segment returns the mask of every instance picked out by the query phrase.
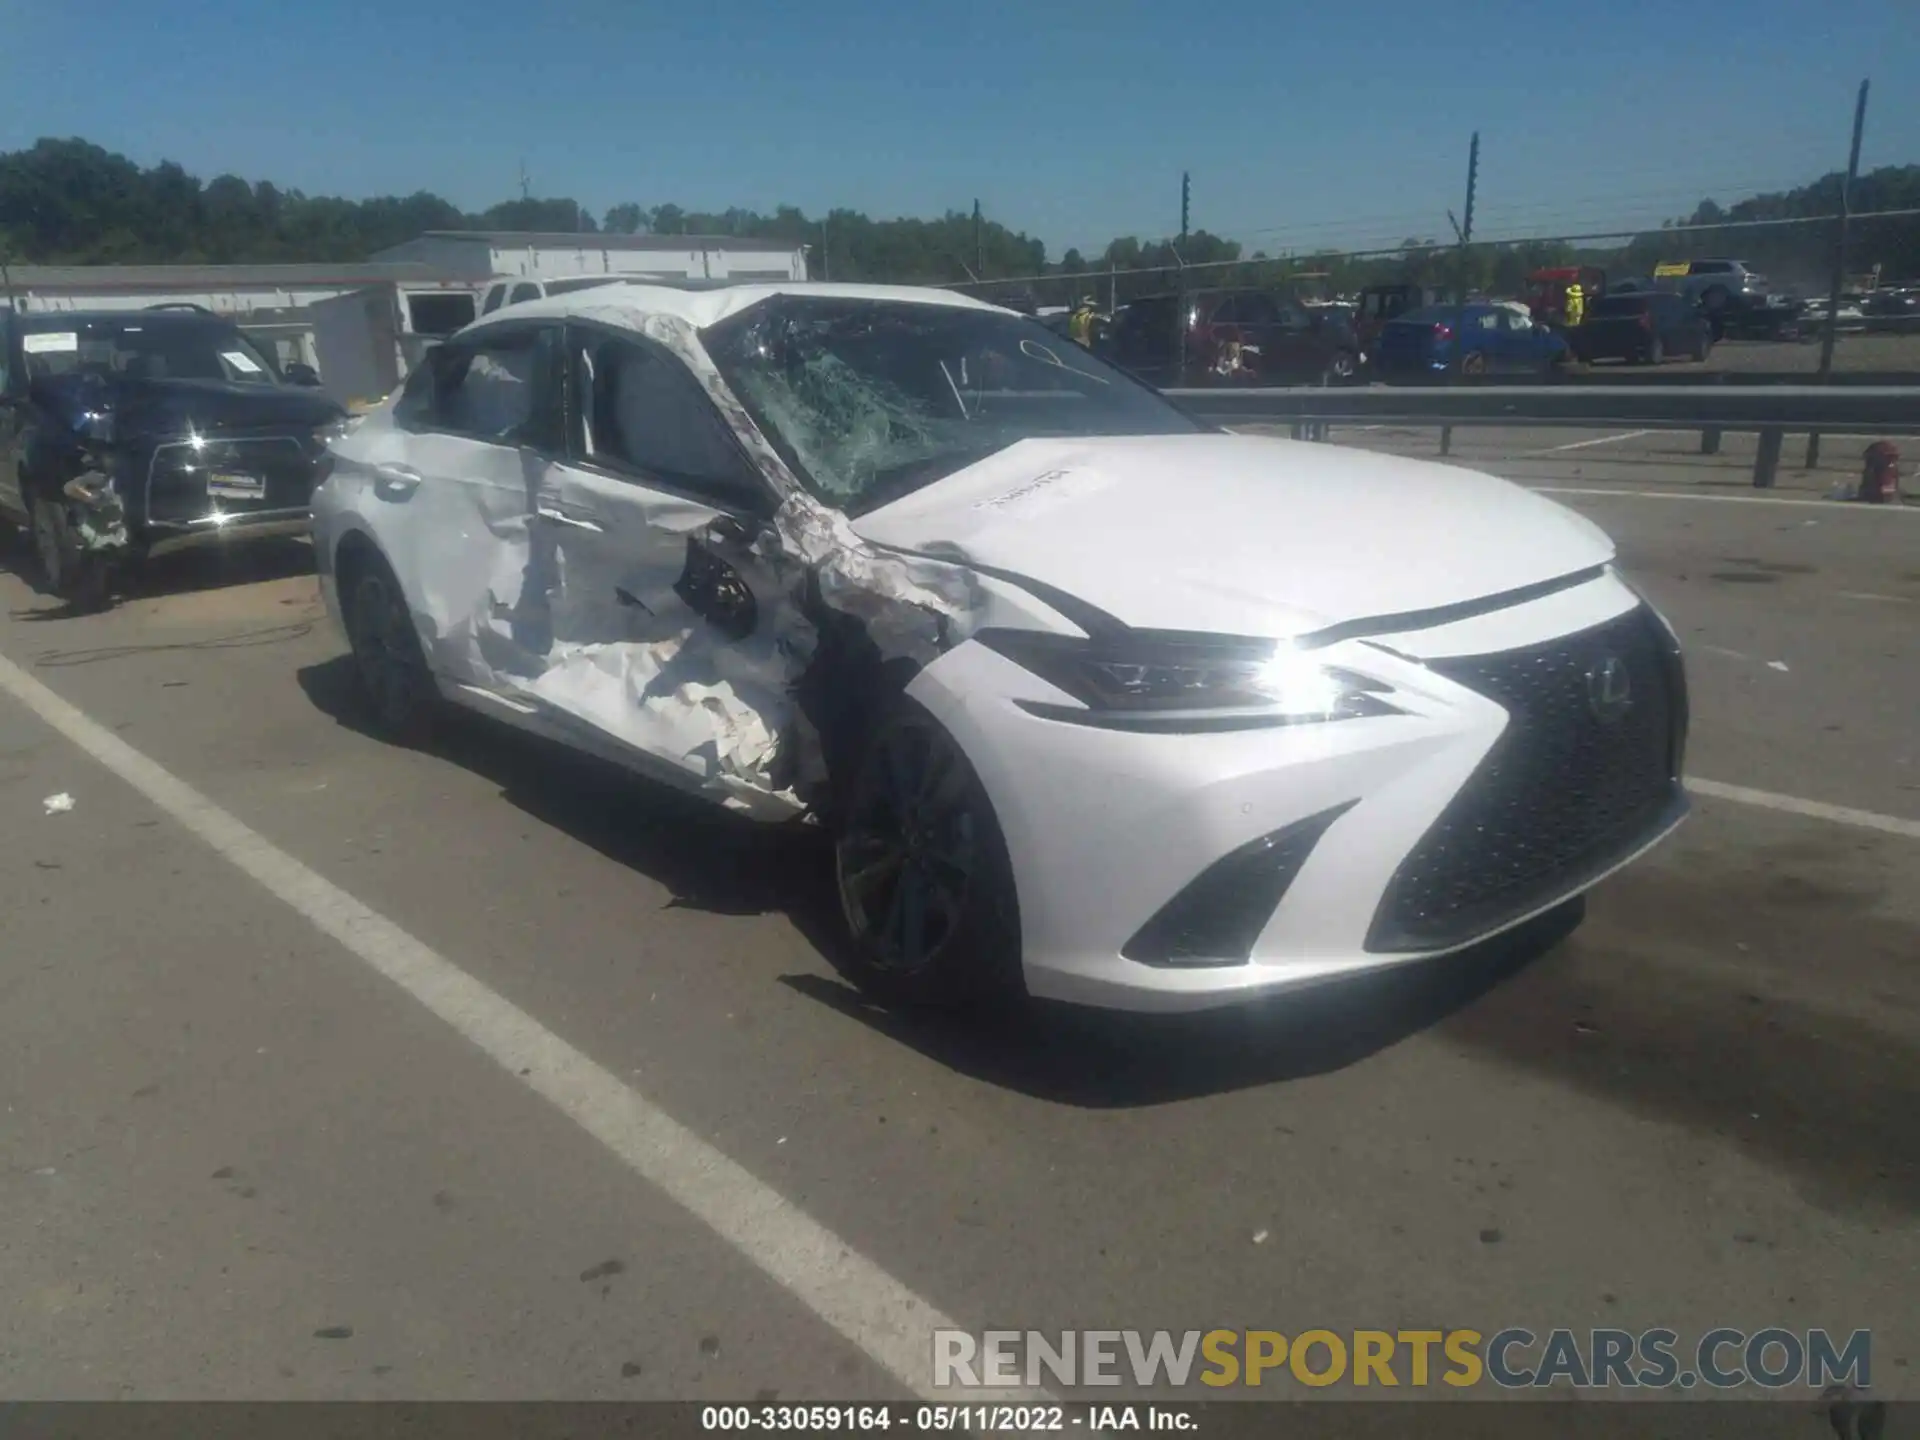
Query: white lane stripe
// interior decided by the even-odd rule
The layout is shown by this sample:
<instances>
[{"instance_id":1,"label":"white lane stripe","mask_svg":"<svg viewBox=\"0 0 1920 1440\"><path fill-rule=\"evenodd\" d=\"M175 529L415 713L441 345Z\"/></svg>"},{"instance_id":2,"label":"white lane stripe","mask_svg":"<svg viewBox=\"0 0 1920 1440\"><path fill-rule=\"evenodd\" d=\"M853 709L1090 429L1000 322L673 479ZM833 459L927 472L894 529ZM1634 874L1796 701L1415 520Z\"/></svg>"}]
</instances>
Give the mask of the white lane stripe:
<instances>
[{"instance_id":1,"label":"white lane stripe","mask_svg":"<svg viewBox=\"0 0 1920 1440\"><path fill-rule=\"evenodd\" d=\"M1527 456L1541 456L1615 443L1652 434L1654 431L1642 429L1523 452Z\"/></svg>"},{"instance_id":2,"label":"white lane stripe","mask_svg":"<svg viewBox=\"0 0 1920 1440\"><path fill-rule=\"evenodd\" d=\"M1880 832L1911 839L1920 839L1920 821L1846 807L1688 776L1685 784L1691 792L1708 797Z\"/></svg>"},{"instance_id":3,"label":"white lane stripe","mask_svg":"<svg viewBox=\"0 0 1920 1440\"><path fill-rule=\"evenodd\" d=\"M1800 499L1774 496L1706 494L1607 487L1575 487L1544 485L1523 486L1539 493L1605 497L1642 498L1720 503L1753 504L1817 508L1831 514L1854 513L1879 514L1899 513L1920 514L1920 506L1865 505L1832 501L1813 495Z\"/></svg>"},{"instance_id":4,"label":"white lane stripe","mask_svg":"<svg viewBox=\"0 0 1920 1440\"><path fill-rule=\"evenodd\" d=\"M1040 1390L937 1392L931 1388L932 1330L958 1326L899 1281L527 1014L390 921L313 871L78 710L1 656L0 688L280 900L447 1023L515 1078L560 1110L646 1181L672 1198L912 1392L930 1400L1051 1400Z\"/></svg>"},{"instance_id":5,"label":"white lane stripe","mask_svg":"<svg viewBox=\"0 0 1920 1440\"><path fill-rule=\"evenodd\" d=\"M1873 602L1904 604L1911 603L1911 597L1887 595L1870 592L1839 591L1834 593L1839 598Z\"/></svg>"}]
</instances>

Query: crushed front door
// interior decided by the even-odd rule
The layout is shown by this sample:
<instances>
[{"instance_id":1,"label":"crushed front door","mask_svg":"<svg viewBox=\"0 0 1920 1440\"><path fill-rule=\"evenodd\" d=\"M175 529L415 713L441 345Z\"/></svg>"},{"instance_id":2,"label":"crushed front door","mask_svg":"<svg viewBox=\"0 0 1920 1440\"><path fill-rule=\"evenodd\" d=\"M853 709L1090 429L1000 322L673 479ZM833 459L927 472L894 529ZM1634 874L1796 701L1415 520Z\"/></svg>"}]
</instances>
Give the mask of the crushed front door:
<instances>
[{"instance_id":1,"label":"crushed front door","mask_svg":"<svg viewBox=\"0 0 1920 1440\"><path fill-rule=\"evenodd\" d=\"M807 658L795 650L806 629L780 620L792 603L761 580L747 547L771 505L771 493L699 386L669 351L632 335L582 326L569 328L569 454L543 470L531 523L535 554L551 555L545 602L552 637L543 672L524 689L549 713L643 757L668 778L704 791L732 807L770 816L797 812L787 751L794 719L791 686Z\"/></svg>"}]
</instances>

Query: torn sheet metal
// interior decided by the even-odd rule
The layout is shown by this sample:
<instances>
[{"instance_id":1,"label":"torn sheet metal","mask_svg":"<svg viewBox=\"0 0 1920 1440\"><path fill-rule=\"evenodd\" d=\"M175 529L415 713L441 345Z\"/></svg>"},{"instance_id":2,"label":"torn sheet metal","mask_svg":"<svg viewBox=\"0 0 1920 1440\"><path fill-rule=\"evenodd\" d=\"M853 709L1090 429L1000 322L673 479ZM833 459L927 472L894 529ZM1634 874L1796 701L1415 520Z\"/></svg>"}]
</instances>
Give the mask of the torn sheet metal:
<instances>
[{"instance_id":1,"label":"torn sheet metal","mask_svg":"<svg viewBox=\"0 0 1920 1440\"><path fill-rule=\"evenodd\" d=\"M96 471L87 471L68 481L63 488L63 495L72 503L69 507L70 526L83 551L95 553L127 550L130 542L123 499L112 476Z\"/></svg>"}]
</instances>

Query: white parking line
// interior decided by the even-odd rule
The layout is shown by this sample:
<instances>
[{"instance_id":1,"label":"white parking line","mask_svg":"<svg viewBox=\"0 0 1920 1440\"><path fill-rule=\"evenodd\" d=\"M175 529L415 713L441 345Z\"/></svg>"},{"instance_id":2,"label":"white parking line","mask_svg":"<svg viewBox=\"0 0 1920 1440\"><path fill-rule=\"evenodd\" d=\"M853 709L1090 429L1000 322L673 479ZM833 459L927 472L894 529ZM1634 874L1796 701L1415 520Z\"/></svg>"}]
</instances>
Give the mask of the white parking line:
<instances>
[{"instance_id":1,"label":"white parking line","mask_svg":"<svg viewBox=\"0 0 1920 1440\"><path fill-rule=\"evenodd\" d=\"M1600 437L1523 452L1523 455L1532 457L1577 450L1614 443L1645 436L1656 432L1644 429Z\"/></svg>"},{"instance_id":2,"label":"white parking line","mask_svg":"<svg viewBox=\"0 0 1920 1440\"><path fill-rule=\"evenodd\" d=\"M1802 816L1863 829L1867 829L1911 839L1920 839L1920 821L1818 802L1689 776L1685 784L1691 792L1708 797Z\"/></svg>"},{"instance_id":3,"label":"white parking line","mask_svg":"<svg viewBox=\"0 0 1920 1440\"><path fill-rule=\"evenodd\" d=\"M475 1045L507 1073L565 1114L645 1181L664 1192L916 1395L930 1400L955 1398L931 1388L931 1331L956 1324L858 1251L527 1014L390 921L319 875L78 710L1 656L0 688L373 970L388 979ZM1047 1392L1023 1388L991 1396L969 1391L967 1400L1048 1401Z\"/></svg>"}]
</instances>

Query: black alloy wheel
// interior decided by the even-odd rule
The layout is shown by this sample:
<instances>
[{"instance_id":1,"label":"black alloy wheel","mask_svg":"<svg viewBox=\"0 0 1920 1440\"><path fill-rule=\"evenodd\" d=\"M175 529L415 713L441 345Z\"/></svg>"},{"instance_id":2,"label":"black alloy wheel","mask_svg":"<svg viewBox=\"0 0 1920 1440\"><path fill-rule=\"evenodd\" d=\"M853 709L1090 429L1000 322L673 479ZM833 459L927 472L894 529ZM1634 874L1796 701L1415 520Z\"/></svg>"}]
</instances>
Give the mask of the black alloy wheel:
<instances>
[{"instance_id":1,"label":"black alloy wheel","mask_svg":"<svg viewBox=\"0 0 1920 1440\"><path fill-rule=\"evenodd\" d=\"M874 729L847 789L835 840L836 877L859 983L883 996L911 1003L951 1004L1003 995L1018 988L1018 923L1010 861L984 789L958 744L928 713L902 697Z\"/></svg>"},{"instance_id":2,"label":"black alloy wheel","mask_svg":"<svg viewBox=\"0 0 1920 1440\"><path fill-rule=\"evenodd\" d=\"M396 743L418 745L431 734L438 699L401 588L384 565L375 564L359 573L343 603L349 638L356 665L378 731Z\"/></svg>"}]
</instances>

